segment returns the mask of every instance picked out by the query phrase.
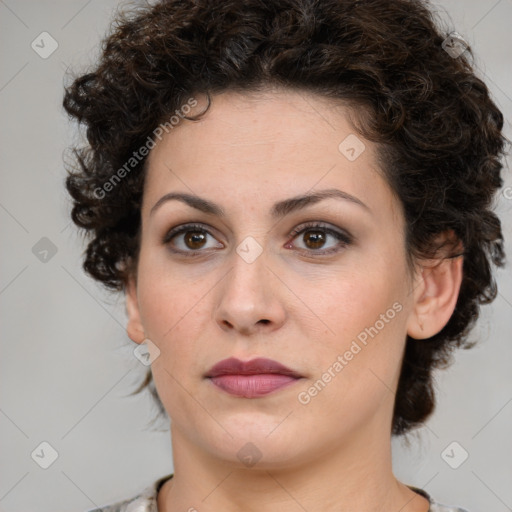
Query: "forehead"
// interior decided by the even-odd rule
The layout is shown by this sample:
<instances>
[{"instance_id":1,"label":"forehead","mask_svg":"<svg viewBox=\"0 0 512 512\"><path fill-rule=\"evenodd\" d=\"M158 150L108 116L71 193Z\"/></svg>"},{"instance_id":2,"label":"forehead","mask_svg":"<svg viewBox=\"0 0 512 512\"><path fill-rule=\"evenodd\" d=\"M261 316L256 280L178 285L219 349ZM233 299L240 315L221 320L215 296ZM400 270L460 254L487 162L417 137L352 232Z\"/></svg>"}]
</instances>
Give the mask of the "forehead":
<instances>
[{"instance_id":1,"label":"forehead","mask_svg":"<svg viewBox=\"0 0 512 512\"><path fill-rule=\"evenodd\" d=\"M158 142L148 157L143 209L146 213L162 194L178 190L226 202L233 193L262 204L266 198L276 201L285 197L302 194L315 188L339 188L358 197L365 203L381 203L381 206L396 209L390 189L377 163L377 147L356 133L350 117L358 113L335 100L302 91L274 90L256 93L243 93L227 92L213 96L209 111L198 121L183 120ZM207 101L198 97L198 112L203 111Z\"/></svg>"},{"instance_id":2,"label":"forehead","mask_svg":"<svg viewBox=\"0 0 512 512\"><path fill-rule=\"evenodd\" d=\"M150 155L150 160L162 153L168 145L178 144L184 139L189 139L189 145L194 145L194 139L199 138L202 145L207 144L210 150L217 148L222 151L227 147L243 147L246 152L252 151L254 155L262 158L270 156L268 151L275 150L276 144L285 151L290 147L309 149L314 144L319 151L335 144L343 133L354 133L354 129L349 120L349 115L353 113L351 109L337 101L308 92L283 89L275 89L266 91L241 93L229 91L213 96L207 113L197 121L183 120L163 138L168 140L160 141ZM200 112L206 108L206 100L199 97L198 104L193 113ZM272 156L279 156L279 152L273 151Z\"/></svg>"}]
</instances>

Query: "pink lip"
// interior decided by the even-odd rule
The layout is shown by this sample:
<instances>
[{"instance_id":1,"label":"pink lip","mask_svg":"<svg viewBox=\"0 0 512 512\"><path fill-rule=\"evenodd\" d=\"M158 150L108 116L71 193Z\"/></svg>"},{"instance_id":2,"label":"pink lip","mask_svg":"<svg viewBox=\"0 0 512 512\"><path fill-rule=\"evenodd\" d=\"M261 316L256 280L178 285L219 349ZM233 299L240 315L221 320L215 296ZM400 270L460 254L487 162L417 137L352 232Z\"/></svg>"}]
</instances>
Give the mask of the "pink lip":
<instances>
[{"instance_id":1,"label":"pink lip","mask_svg":"<svg viewBox=\"0 0 512 512\"><path fill-rule=\"evenodd\" d=\"M302 377L298 373L275 361L264 358L257 358L250 361L244 362L234 358L229 358L221 361L212 367L206 375L212 382L216 386L230 394L238 397L253 398L264 396L270 393L293 383Z\"/></svg>"}]
</instances>

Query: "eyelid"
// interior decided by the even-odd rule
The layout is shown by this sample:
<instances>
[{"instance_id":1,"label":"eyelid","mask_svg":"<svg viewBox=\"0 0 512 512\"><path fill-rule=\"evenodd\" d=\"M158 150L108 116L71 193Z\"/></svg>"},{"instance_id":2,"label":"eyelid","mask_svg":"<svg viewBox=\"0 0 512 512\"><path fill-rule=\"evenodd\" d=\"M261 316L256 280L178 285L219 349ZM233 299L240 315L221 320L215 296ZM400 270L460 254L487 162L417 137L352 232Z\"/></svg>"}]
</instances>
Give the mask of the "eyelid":
<instances>
[{"instance_id":1,"label":"eyelid","mask_svg":"<svg viewBox=\"0 0 512 512\"><path fill-rule=\"evenodd\" d=\"M185 231L191 231L195 230L202 231L206 232L212 236L214 236L211 231L215 232L216 230L211 226L202 222L200 223L191 222L178 225L165 232L165 233L161 242L165 244L170 242L170 241L175 235L180 234Z\"/></svg>"},{"instance_id":2,"label":"eyelid","mask_svg":"<svg viewBox=\"0 0 512 512\"><path fill-rule=\"evenodd\" d=\"M216 240L218 239L210 232L210 229L215 231L213 228L203 223L186 223L175 226L165 233L162 239L162 244L169 247L169 250L174 254L186 257L199 257L212 252L212 250L217 250L211 248L199 250L184 250L171 247L171 240L177 236L180 236L189 231L200 231L206 233ZM224 245L220 241L219 243L224 247ZM205 226L208 226L207 230Z\"/></svg>"},{"instance_id":3,"label":"eyelid","mask_svg":"<svg viewBox=\"0 0 512 512\"><path fill-rule=\"evenodd\" d=\"M328 233L338 236L346 240L347 243L351 243L356 239L353 235L346 230L338 227L333 227L331 223L322 221L306 221L295 228L291 231L290 236L296 236L306 230L311 229L317 228L323 230Z\"/></svg>"},{"instance_id":4,"label":"eyelid","mask_svg":"<svg viewBox=\"0 0 512 512\"><path fill-rule=\"evenodd\" d=\"M346 230L336 227L332 227L332 223L317 220L313 221L306 221L294 228L288 235L292 239L285 243L286 249L300 234L309 230L313 231L315 228L326 233L336 238L338 242L335 247L324 249L319 249L295 248L301 253L306 253L314 257L337 253L353 243L356 238ZM216 231L213 227L201 222L191 222L176 226L167 231L163 237L162 242L165 245L170 245L171 239L188 231L201 231L217 239L209 230ZM212 251L212 248L206 249L189 250L171 249L172 252L188 256L206 254ZM218 242L222 245L222 242Z\"/></svg>"},{"instance_id":5,"label":"eyelid","mask_svg":"<svg viewBox=\"0 0 512 512\"><path fill-rule=\"evenodd\" d=\"M329 223L321 221L308 221L297 226L290 234L292 238L292 242L287 242L285 247L292 245L293 240L303 233L309 231L314 231L316 229L334 237L338 241L335 247L315 250L311 249L297 248L298 251L308 256L319 257L333 255L340 253L342 250L353 244L355 237L345 230L340 228L335 228Z\"/></svg>"}]
</instances>

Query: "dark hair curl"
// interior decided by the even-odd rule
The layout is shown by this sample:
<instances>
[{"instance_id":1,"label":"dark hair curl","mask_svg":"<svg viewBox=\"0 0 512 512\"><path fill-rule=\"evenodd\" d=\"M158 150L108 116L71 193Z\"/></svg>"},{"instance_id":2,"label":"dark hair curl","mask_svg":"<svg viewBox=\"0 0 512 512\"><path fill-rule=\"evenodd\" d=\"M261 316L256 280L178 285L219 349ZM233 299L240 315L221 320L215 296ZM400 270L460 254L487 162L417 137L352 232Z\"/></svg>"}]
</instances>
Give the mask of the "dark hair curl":
<instances>
[{"instance_id":1,"label":"dark hair curl","mask_svg":"<svg viewBox=\"0 0 512 512\"><path fill-rule=\"evenodd\" d=\"M256 91L270 85L308 91L358 107L359 134L378 144L382 170L404 208L408 257L428 257L436 252L435 235L451 231L463 245L463 279L455 311L441 332L420 342L408 337L395 401L392 434L400 435L423 423L435 407L432 370L448 365L454 347L469 348L468 334L478 317L480 304L490 303L498 293L490 265L504 266L503 240L500 221L490 208L495 192L502 186L501 169L506 139L502 136L503 116L491 98L485 83L474 74L471 47L454 59L443 47L445 38L428 3L412 0L163 0L151 5L142 5L120 12L103 44L100 59L92 71L77 77L66 89L63 105L68 114L86 127L88 145L74 148L75 166L67 171L66 186L74 201L72 220L91 235L83 265L86 272L112 290L123 291L129 275L136 273L140 236L140 209L144 179L144 157L102 198L98 192L149 138L155 129L195 94L212 94L225 91ZM149 371L139 390L149 385L162 411ZM459 255L453 247L447 257Z\"/></svg>"}]
</instances>

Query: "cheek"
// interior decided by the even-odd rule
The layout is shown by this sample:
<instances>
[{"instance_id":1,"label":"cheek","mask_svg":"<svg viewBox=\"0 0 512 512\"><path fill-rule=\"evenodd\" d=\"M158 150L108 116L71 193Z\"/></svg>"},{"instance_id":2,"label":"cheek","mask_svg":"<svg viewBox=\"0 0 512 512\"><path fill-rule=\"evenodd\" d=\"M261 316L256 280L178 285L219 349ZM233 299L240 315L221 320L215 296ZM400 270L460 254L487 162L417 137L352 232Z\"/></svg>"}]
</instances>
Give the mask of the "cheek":
<instances>
[{"instance_id":1,"label":"cheek","mask_svg":"<svg viewBox=\"0 0 512 512\"><path fill-rule=\"evenodd\" d=\"M373 294L373 300L367 302L364 295L352 296L352 301L340 301L344 308L335 308L329 318L336 319L330 327L335 331L335 335L319 338L310 350L310 355L315 367L310 378L303 388L299 390L302 394L298 397L301 404L304 422L317 416L323 418L326 410L334 418L341 432L355 430L370 422L375 415L384 410L391 411L399 375L405 339L404 317L406 312L400 301L384 292L378 301ZM325 428L324 436L331 436L330 428L327 423L319 429Z\"/></svg>"},{"instance_id":2,"label":"cheek","mask_svg":"<svg viewBox=\"0 0 512 512\"><path fill-rule=\"evenodd\" d=\"M193 356L195 348L194 343L198 338L204 326L205 319L209 319L210 315L205 309L205 291L201 281L193 281L167 269L151 262L142 260L139 269L138 294L141 319L147 337L157 345L164 356L169 356L158 360L165 359L173 368L176 360L189 362L189 358Z\"/></svg>"},{"instance_id":3,"label":"cheek","mask_svg":"<svg viewBox=\"0 0 512 512\"><path fill-rule=\"evenodd\" d=\"M405 341L408 295L402 267L397 260L396 266L385 271L384 266L362 267L326 280L320 285L308 306L317 313L324 323L317 321L304 325L302 330L317 338L315 345L316 360L315 379L328 380L327 371L336 375L323 398L347 401L367 400L373 403L379 400L395 385L400 368L400 363ZM315 333L314 325L321 325L322 329Z\"/></svg>"},{"instance_id":4,"label":"cheek","mask_svg":"<svg viewBox=\"0 0 512 512\"><path fill-rule=\"evenodd\" d=\"M179 280L174 280L170 283L148 273L140 283L139 299L140 303L141 317L147 335L158 347L161 355L150 365L154 382L159 396L169 416L198 414L194 409L195 401L190 399L190 382L196 382L204 370L201 359L202 348L199 343L210 317L203 293L197 292L189 286L182 286Z\"/></svg>"},{"instance_id":5,"label":"cheek","mask_svg":"<svg viewBox=\"0 0 512 512\"><path fill-rule=\"evenodd\" d=\"M308 309L318 314L316 322L324 327L323 332L328 331L330 339L349 341L377 321L381 326L380 315L385 315L385 321L390 317L392 321L398 316L397 307L393 308L393 304L398 302L402 305L405 292L403 275L397 267L394 271L385 271L375 266L368 268L363 265L361 267L331 274L314 281L314 287L311 280L301 282L300 286L294 290L302 300L304 310Z\"/></svg>"}]
</instances>

